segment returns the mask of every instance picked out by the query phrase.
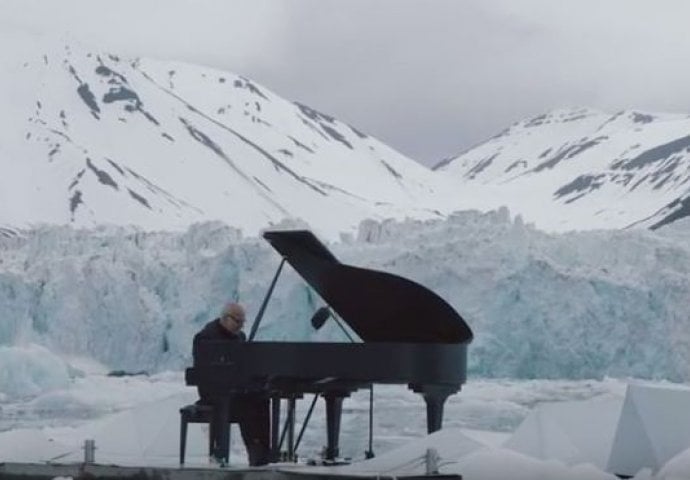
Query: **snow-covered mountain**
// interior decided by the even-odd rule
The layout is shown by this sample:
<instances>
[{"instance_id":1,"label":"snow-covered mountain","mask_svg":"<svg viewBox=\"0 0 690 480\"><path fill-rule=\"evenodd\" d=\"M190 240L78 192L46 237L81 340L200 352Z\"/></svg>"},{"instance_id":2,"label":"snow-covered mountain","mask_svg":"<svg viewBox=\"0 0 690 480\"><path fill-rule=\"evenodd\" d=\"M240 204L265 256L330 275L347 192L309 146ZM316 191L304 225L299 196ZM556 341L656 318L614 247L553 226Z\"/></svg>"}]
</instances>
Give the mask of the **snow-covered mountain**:
<instances>
[{"instance_id":1,"label":"snow-covered mountain","mask_svg":"<svg viewBox=\"0 0 690 480\"><path fill-rule=\"evenodd\" d=\"M455 157L440 162L434 169L454 177L463 190L482 186L492 193L467 201L472 207L487 208L505 205L539 227L554 231L601 228L616 229L634 226L656 228L690 214L690 115L652 114L635 111L622 111L612 115L591 109L579 108L558 110L516 123L495 137Z\"/></svg>"},{"instance_id":2,"label":"snow-covered mountain","mask_svg":"<svg viewBox=\"0 0 690 480\"><path fill-rule=\"evenodd\" d=\"M357 129L302 104L287 101L257 83L236 74L193 65L147 59L129 59L84 48L76 41L7 31L0 34L0 96L4 107L0 113L0 236L22 227L43 223L90 227L102 224L135 225L148 229L183 230L196 221L220 220L251 235L270 225L305 222L322 236L333 238L343 231L354 232L363 219L442 218L459 209L491 210L505 205L539 227L551 231L638 226L656 228L690 213L690 117L686 115L656 115L627 111L612 115L588 109L561 110L516 123L499 135L457 157L441 162L433 172Z\"/></svg>"},{"instance_id":3,"label":"snow-covered mountain","mask_svg":"<svg viewBox=\"0 0 690 480\"><path fill-rule=\"evenodd\" d=\"M251 80L235 74L187 64L143 59L131 60L81 47L77 42L8 32L2 34L2 77L0 81L4 107L0 113L0 226L18 227L44 222L86 227L104 223L138 225L148 229L183 229L193 222L217 219L250 233L287 218L304 220L324 236L355 228L362 219L412 216L419 218L440 217L448 203L438 175L352 127L307 106L285 100Z\"/></svg>"}]
</instances>

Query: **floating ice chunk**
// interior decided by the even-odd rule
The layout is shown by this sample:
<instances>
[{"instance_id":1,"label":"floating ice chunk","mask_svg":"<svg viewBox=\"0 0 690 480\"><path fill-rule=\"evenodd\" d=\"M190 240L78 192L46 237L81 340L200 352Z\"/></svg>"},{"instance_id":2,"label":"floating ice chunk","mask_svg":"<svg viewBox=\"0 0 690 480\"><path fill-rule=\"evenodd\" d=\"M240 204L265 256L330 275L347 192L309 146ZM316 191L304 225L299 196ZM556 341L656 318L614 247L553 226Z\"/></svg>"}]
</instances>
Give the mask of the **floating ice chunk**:
<instances>
[{"instance_id":1,"label":"floating ice chunk","mask_svg":"<svg viewBox=\"0 0 690 480\"><path fill-rule=\"evenodd\" d=\"M0 347L0 392L5 399L30 396L36 395L48 391L66 387L70 381L68 366L57 356L44 347L33 344L23 346Z\"/></svg>"},{"instance_id":2,"label":"floating ice chunk","mask_svg":"<svg viewBox=\"0 0 690 480\"><path fill-rule=\"evenodd\" d=\"M690 448L679 453L666 463L660 470L655 478L659 480L668 480L685 479L690 478ZM639 474L634 478L637 479Z\"/></svg>"}]
</instances>

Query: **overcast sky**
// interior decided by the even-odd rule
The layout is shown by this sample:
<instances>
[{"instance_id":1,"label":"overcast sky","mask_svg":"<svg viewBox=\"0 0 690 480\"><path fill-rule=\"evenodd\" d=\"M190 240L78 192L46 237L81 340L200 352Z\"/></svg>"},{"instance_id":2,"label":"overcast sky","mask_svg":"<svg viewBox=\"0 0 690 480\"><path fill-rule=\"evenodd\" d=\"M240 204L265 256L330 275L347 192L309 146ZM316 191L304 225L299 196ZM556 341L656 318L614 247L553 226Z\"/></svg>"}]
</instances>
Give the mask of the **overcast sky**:
<instances>
[{"instance_id":1,"label":"overcast sky","mask_svg":"<svg viewBox=\"0 0 690 480\"><path fill-rule=\"evenodd\" d=\"M69 32L84 43L122 55L175 59L213 66L250 77L288 99L299 101L347 122L426 164L434 164L490 137L513 122L558 107L583 105L613 112L626 108L654 111L690 112L690 3L686 0L160 0L0 0L0 28L20 28L38 32Z\"/></svg>"}]
</instances>

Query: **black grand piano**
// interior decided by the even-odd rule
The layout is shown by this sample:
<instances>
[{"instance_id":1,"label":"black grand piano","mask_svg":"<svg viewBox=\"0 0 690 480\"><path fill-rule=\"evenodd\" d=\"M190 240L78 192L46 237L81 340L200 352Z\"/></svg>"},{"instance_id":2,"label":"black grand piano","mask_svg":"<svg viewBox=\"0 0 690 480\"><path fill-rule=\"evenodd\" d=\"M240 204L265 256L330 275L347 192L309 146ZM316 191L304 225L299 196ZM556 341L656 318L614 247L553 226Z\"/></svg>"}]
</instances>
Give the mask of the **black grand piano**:
<instances>
[{"instance_id":1,"label":"black grand piano","mask_svg":"<svg viewBox=\"0 0 690 480\"><path fill-rule=\"evenodd\" d=\"M457 392L466 379L467 347L473 337L472 331L457 312L444 300L423 286L396 275L342 264L309 230L267 231L263 236L283 258L255 321L247 342L208 342L202 346L197 364L185 371L187 385L201 385L218 396L230 396L242 392L264 392L271 400L271 450L273 459L279 459L281 445L287 436L288 459L294 455L295 400L307 393L314 393L325 399L328 441L323 454L326 461L335 461L339 455L338 440L343 399L357 389L370 388L372 384L407 384L413 391L422 395L426 404L428 433L441 429L444 404L448 396ZM362 341L346 343L284 342L266 342L253 340L274 286L285 262L289 263ZM227 431L228 412L223 412L212 431ZM280 433L280 399L288 399L285 425ZM317 395L307 416L311 414Z\"/></svg>"}]
</instances>

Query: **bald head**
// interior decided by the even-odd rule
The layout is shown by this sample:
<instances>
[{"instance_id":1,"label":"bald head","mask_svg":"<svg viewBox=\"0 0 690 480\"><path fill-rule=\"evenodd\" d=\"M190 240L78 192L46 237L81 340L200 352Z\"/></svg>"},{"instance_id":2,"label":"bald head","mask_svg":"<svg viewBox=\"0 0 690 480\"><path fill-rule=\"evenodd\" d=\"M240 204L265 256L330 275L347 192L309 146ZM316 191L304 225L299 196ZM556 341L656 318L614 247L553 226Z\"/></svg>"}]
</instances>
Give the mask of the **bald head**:
<instances>
[{"instance_id":1,"label":"bald head","mask_svg":"<svg viewBox=\"0 0 690 480\"><path fill-rule=\"evenodd\" d=\"M220 322L223 327L231 333L236 334L242 329L246 320L246 316L244 308L240 304L233 302L225 304L221 312Z\"/></svg>"}]
</instances>

